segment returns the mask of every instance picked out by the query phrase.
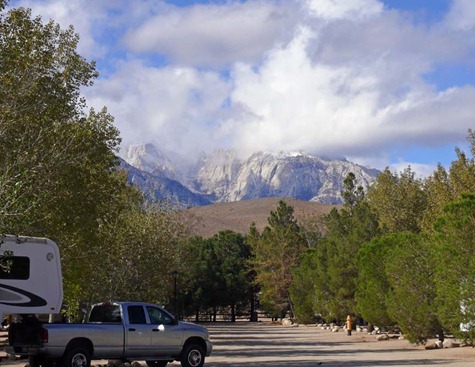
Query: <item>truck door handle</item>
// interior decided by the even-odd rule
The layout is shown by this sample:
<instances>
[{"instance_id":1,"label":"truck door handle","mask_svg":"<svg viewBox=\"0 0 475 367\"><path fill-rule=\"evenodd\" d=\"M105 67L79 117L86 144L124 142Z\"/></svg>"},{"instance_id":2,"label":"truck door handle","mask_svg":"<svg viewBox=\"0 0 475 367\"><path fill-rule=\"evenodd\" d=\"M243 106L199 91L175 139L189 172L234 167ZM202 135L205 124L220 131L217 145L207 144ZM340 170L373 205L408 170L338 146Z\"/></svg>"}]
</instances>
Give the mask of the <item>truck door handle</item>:
<instances>
[{"instance_id":1,"label":"truck door handle","mask_svg":"<svg viewBox=\"0 0 475 367\"><path fill-rule=\"evenodd\" d=\"M157 329L154 328L153 330L152 328L152 332L158 332L161 330Z\"/></svg>"},{"instance_id":2,"label":"truck door handle","mask_svg":"<svg viewBox=\"0 0 475 367\"><path fill-rule=\"evenodd\" d=\"M134 328L129 328L129 331L136 331L136 329Z\"/></svg>"}]
</instances>

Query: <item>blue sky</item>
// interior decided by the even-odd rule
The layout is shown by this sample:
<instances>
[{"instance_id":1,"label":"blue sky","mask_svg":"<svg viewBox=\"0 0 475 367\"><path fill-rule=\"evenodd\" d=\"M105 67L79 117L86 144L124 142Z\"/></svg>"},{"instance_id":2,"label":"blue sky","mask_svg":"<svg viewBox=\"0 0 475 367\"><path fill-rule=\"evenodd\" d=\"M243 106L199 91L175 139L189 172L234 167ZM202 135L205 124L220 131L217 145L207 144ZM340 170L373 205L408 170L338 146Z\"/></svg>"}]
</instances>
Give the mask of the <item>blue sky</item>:
<instances>
[{"instance_id":1,"label":"blue sky","mask_svg":"<svg viewBox=\"0 0 475 367\"><path fill-rule=\"evenodd\" d=\"M180 154L189 159L218 148L235 148L243 158L256 151L303 151L316 155L345 157L350 161L376 168L400 171L409 165L420 175L429 175L439 162L448 167L455 156L455 146L469 152L466 142L467 130L472 128L475 102L475 0L300 0L207 1L119 0L10 0L10 6L26 6L46 20L53 19L65 27L71 23L81 38L79 50L88 60L96 60L100 76L95 85L83 91L89 105L96 108L107 106L121 132L124 153L127 145L154 142L162 151Z\"/></svg>"}]
</instances>

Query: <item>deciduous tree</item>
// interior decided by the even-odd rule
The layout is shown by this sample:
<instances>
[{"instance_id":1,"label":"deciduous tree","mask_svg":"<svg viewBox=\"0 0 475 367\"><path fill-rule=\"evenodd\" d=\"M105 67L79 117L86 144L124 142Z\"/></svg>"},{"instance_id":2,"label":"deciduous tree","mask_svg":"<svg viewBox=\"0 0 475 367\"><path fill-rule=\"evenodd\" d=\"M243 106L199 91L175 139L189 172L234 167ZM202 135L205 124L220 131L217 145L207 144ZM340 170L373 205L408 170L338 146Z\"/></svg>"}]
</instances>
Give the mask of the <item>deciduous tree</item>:
<instances>
[{"instance_id":1,"label":"deciduous tree","mask_svg":"<svg viewBox=\"0 0 475 367\"><path fill-rule=\"evenodd\" d=\"M367 198L372 210L376 213L380 225L386 233L392 233L406 231L410 231L416 233L420 231L420 224L425 211L427 207L427 195L424 189L424 180L415 177L415 172L409 167L399 174L393 173L387 168L378 176L376 180L370 187L368 191Z\"/></svg>"}]
</instances>

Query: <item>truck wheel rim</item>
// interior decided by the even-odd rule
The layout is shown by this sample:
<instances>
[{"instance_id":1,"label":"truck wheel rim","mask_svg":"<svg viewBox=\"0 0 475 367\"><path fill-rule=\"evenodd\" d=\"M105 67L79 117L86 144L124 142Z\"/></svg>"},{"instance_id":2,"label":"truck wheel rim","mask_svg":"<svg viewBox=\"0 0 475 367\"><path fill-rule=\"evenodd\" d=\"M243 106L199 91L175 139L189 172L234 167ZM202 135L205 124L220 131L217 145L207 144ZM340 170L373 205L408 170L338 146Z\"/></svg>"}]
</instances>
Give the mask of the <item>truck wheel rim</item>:
<instances>
[{"instance_id":1,"label":"truck wheel rim","mask_svg":"<svg viewBox=\"0 0 475 367\"><path fill-rule=\"evenodd\" d=\"M199 351L194 349L193 351L192 349L188 355L188 361L191 366L195 367L200 365L202 357L200 352Z\"/></svg>"},{"instance_id":2,"label":"truck wheel rim","mask_svg":"<svg viewBox=\"0 0 475 367\"><path fill-rule=\"evenodd\" d=\"M75 354L72 360L72 367L83 367L87 366L87 361L86 357L82 354Z\"/></svg>"}]
</instances>

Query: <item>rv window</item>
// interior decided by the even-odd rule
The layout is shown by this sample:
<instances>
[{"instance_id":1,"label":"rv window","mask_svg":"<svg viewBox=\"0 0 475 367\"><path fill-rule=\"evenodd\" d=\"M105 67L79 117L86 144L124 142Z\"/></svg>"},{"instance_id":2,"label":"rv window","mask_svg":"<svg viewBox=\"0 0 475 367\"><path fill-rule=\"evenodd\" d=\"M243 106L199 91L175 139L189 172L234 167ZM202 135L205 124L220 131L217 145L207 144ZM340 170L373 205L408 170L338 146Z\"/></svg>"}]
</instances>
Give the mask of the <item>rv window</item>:
<instances>
[{"instance_id":1,"label":"rv window","mask_svg":"<svg viewBox=\"0 0 475 367\"><path fill-rule=\"evenodd\" d=\"M30 275L30 260L28 257L18 256L0 256L0 279L15 279L24 280L29 279Z\"/></svg>"}]
</instances>

